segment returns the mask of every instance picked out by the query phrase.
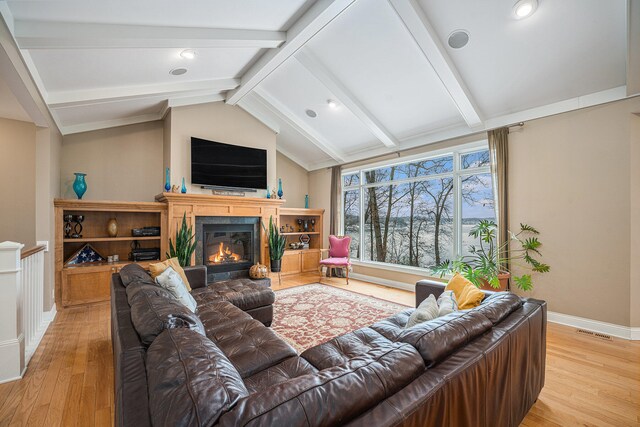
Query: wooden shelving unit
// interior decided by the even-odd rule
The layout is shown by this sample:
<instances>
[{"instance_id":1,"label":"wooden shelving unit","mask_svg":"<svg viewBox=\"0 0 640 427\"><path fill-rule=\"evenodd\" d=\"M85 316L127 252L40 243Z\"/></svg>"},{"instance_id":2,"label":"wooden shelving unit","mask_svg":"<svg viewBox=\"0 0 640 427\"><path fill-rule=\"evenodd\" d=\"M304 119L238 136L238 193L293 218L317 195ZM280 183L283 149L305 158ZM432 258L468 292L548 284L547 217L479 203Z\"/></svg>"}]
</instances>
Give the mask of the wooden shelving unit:
<instances>
[{"instance_id":1,"label":"wooden shelving unit","mask_svg":"<svg viewBox=\"0 0 640 427\"><path fill-rule=\"evenodd\" d=\"M161 259L166 250L166 237L167 209L166 204L162 203L67 200L57 199L54 202L56 227L55 250L56 284L56 301L59 306L65 307L108 300L110 296L109 285L111 275L130 262L129 257L134 240L142 248L160 248ZM120 262L101 262L70 265L65 265L69 258L88 242L104 258L110 255L119 255ZM64 228L64 217L67 214L84 216L82 237L78 238L65 237ZM135 237L131 235L132 229L146 226L155 226L161 229L161 236ZM107 224L110 218L115 218L118 224L118 235L110 238L107 233ZM143 267L147 267L150 261L140 262Z\"/></svg>"},{"instance_id":2,"label":"wooden shelving unit","mask_svg":"<svg viewBox=\"0 0 640 427\"><path fill-rule=\"evenodd\" d=\"M285 275L297 274L303 272L309 272L318 271L320 256L320 250L322 246L322 233L324 209L280 208L279 226L287 225L292 227L297 231L291 232L286 232L280 233L287 237L287 248L283 257L281 275ZM298 242L301 235L309 235L309 249L290 249L290 243ZM297 219L316 220L313 228L306 232L299 229Z\"/></svg>"}]
</instances>

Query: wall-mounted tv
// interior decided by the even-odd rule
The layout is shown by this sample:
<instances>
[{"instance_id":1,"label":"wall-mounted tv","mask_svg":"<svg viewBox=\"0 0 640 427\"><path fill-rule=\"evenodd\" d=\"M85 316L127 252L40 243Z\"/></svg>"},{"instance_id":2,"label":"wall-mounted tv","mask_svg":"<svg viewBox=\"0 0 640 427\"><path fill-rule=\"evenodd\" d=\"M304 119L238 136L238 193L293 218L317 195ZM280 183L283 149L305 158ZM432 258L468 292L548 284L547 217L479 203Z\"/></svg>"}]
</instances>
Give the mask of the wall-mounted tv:
<instances>
[{"instance_id":1,"label":"wall-mounted tv","mask_svg":"<svg viewBox=\"0 0 640 427\"><path fill-rule=\"evenodd\" d=\"M191 180L193 184L208 187L223 187L245 189L267 189L267 150L233 145L191 137Z\"/></svg>"}]
</instances>

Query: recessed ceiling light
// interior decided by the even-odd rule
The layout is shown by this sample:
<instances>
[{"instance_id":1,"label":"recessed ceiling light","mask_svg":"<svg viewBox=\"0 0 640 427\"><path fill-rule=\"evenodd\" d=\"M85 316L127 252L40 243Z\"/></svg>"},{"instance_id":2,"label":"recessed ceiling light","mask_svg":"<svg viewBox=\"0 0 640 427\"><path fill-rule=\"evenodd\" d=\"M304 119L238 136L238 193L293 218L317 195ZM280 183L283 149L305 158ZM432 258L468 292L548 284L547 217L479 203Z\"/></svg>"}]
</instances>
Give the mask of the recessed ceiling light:
<instances>
[{"instance_id":1,"label":"recessed ceiling light","mask_svg":"<svg viewBox=\"0 0 640 427\"><path fill-rule=\"evenodd\" d=\"M185 68L177 68L170 70L169 74L176 76L185 74L187 71L187 69Z\"/></svg>"},{"instance_id":2,"label":"recessed ceiling light","mask_svg":"<svg viewBox=\"0 0 640 427\"><path fill-rule=\"evenodd\" d=\"M194 59L196 55L196 51L193 49L186 49L179 53L182 58L189 59Z\"/></svg>"},{"instance_id":3,"label":"recessed ceiling light","mask_svg":"<svg viewBox=\"0 0 640 427\"><path fill-rule=\"evenodd\" d=\"M532 15L536 10L538 6L538 0L520 0L514 5L513 12L516 19L523 19Z\"/></svg>"},{"instance_id":4,"label":"recessed ceiling light","mask_svg":"<svg viewBox=\"0 0 640 427\"><path fill-rule=\"evenodd\" d=\"M467 45L469 41L469 33L465 30L456 30L450 34L448 39L448 43L451 48L455 49L459 49Z\"/></svg>"},{"instance_id":5,"label":"recessed ceiling light","mask_svg":"<svg viewBox=\"0 0 640 427\"><path fill-rule=\"evenodd\" d=\"M338 107L338 103L335 101L330 99L326 101L328 102L327 103L330 108L335 109Z\"/></svg>"},{"instance_id":6,"label":"recessed ceiling light","mask_svg":"<svg viewBox=\"0 0 640 427\"><path fill-rule=\"evenodd\" d=\"M309 116L311 118L315 118L317 117L317 113L313 110L311 109L307 109L305 112L307 116Z\"/></svg>"}]
</instances>

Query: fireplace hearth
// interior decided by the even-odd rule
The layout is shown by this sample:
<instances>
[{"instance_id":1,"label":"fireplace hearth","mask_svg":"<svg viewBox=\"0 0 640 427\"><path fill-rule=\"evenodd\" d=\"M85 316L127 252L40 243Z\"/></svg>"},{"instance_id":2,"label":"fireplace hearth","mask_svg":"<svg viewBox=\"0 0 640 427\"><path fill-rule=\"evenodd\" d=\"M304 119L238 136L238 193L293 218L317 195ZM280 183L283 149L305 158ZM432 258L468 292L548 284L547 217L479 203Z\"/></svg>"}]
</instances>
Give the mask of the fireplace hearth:
<instances>
[{"instance_id":1,"label":"fireplace hearth","mask_svg":"<svg viewBox=\"0 0 640 427\"><path fill-rule=\"evenodd\" d=\"M196 259L197 263L207 266L208 282L234 278L246 275L250 267L259 259L260 247L259 218L249 217L217 217L208 216L204 217L196 217Z\"/></svg>"}]
</instances>

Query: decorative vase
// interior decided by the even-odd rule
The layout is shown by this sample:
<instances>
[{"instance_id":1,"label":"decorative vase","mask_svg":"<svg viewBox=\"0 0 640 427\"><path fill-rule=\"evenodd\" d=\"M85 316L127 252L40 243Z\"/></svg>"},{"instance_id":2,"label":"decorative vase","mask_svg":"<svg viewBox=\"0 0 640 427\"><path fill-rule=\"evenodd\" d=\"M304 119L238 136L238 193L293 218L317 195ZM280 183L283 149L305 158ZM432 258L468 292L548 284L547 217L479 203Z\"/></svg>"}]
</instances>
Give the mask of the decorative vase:
<instances>
[{"instance_id":1,"label":"decorative vase","mask_svg":"<svg viewBox=\"0 0 640 427\"><path fill-rule=\"evenodd\" d=\"M87 185L85 179L86 174L84 173L74 173L75 177L76 177L74 182L73 185L73 189L77 196L79 200L82 199L82 198L85 193L87 189Z\"/></svg>"},{"instance_id":2,"label":"decorative vase","mask_svg":"<svg viewBox=\"0 0 640 427\"><path fill-rule=\"evenodd\" d=\"M183 176L182 181L181 193L187 193L186 182L185 184L185 179Z\"/></svg>"},{"instance_id":3,"label":"decorative vase","mask_svg":"<svg viewBox=\"0 0 640 427\"><path fill-rule=\"evenodd\" d=\"M264 265L257 263L250 268L249 272L249 276L253 279L262 279L267 277L267 267Z\"/></svg>"},{"instance_id":4,"label":"decorative vase","mask_svg":"<svg viewBox=\"0 0 640 427\"><path fill-rule=\"evenodd\" d=\"M270 260L271 272L280 272L281 270L281 262L282 260L280 259L276 260L272 259Z\"/></svg>"},{"instance_id":5,"label":"decorative vase","mask_svg":"<svg viewBox=\"0 0 640 427\"><path fill-rule=\"evenodd\" d=\"M271 194L270 191L269 186L267 186L266 193L266 198L269 199L271 198Z\"/></svg>"},{"instance_id":6,"label":"decorative vase","mask_svg":"<svg viewBox=\"0 0 640 427\"><path fill-rule=\"evenodd\" d=\"M283 193L282 183L282 179L280 178L279 177L278 184L278 190L277 194L279 199L282 199Z\"/></svg>"},{"instance_id":7,"label":"decorative vase","mask_svg":"<svg viewBox=\"0 0 640 427\"><path fill-rule=\"evenodd\" d=\"M107 230L109 237L117 237L118 231L118 227L117 220L114 218L110 218L107 224Z\"/></svg>"},{"instance_id":8,"label":"decorative vase","mask_svg":"<svg viewBox=\"0 0 640 427\"><path fill-rule=\"evenodd\" d=\"M308 209L309 207L309 198L308 194L306 195L305 196L305 209Z\"/></svg>"},{"instance_id":9,"label":"decorative vase","mask_svg":"<svg viewBox=\"0 0 640 427\"><path fill-rule=\"evenodd\" d=\"M170 168L166 168L166 173L165 184L164 188L166 192L167 192L171 191L170 172Z\"/></svg>"}]
</instances>

